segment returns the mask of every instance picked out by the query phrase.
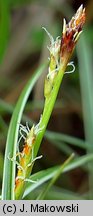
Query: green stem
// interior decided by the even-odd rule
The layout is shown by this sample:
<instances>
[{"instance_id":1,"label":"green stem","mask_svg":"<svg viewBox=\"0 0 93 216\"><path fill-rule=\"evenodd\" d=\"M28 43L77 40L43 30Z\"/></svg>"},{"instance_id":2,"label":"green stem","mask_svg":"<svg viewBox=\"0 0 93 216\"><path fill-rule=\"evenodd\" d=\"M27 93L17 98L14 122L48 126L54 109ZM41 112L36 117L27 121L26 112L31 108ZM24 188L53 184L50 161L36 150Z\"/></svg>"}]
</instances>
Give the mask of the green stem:
<instances>
[{"instance_id":1,"label":"green stem","mask_svg":"<svg viewBox=\"0 0 93 216\"><path fill-rule=\"evenodd\" d=\"M49 97L45 99L45 104L43 113L40 125L41 130L39 134L37 136L34 149L34 156L36 156L41 143L42 139L44 135L45 131L46 128L52 112L57 96L59 89L60 86L62 81L65 70L67 65L65 61L61 67L55 80L55 83L51 92L49 96L47 96Z\"/></svg>"}]
</instances>

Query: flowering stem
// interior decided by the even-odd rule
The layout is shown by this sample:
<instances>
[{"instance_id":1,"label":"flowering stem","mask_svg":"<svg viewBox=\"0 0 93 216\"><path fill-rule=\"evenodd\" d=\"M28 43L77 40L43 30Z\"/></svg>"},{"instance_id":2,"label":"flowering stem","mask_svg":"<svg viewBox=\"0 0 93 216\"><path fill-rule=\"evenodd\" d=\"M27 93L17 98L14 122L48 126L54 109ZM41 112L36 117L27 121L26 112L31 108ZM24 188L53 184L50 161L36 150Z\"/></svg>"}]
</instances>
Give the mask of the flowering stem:
<instances>
[{"instance_id":1,"label":"flowering stem","mask_svg":"<svg viewBox=\"0 0 93 216\"><path fill-rule=\"evenodd\" d=\"M48 73L45 80L44 91L45 101L43 113L38 124L30 129L26 126L26 127L22 126L21 131L25 132L27 136L25 139L25 144L22 153L20 154L20 158L19 162L18 171L16 179L15 192L15 197L16 199L20 199L23 195L25 188L25 182L30 179L28 179L32 170L34 162L37 158L36 157L43 137L54 106L58 93L65 71L68 64L68 63L73 66L73 64L69 62L80 34L82 32L82 28L85 22L85 9L83 9L83 5L81 5L74 17L73 16L71 20L67 25L65 20L64 18L63 29L62 37L61 41L58 36L55 41L48 31L44 28L48 35L51 43L49 48L48 48L50 52L50 61L48 71Z\"/></svg>"},{"instance_id":2,"label":"flowering stem","mask_svg":"<svg viewBox=\"0 0 93 216\"><path fill-rule=\"evenodd\" d=\"M42 116L40 123L39 129L41 128L40 132L37 134L36 139L34 145L34 155L33 157L35 158L37 154L42 140L50 117L54 106L59 89L60 85L62 81L63 77L67 64L65 62L65 65L64 63L59 71L55 81L55 85L54 85L53 89L50 94L45 100L44 110ZM16 184L15 193L15 197L16 199L20 199L22 196L25 189L25 183L23 179L18 179ZM26 165L30 163L32 155L32 149L30 149L29 154L29 156L25 156L24 160ZM31 171L33 167L33 163L26 172L25 175L27 179L30 175ZM18 171L21 173L19 174L18 175L22 177L23 175L22 171ZM27 164L26 161L26 157L27 159ZM22 164L21 165L22 167Z\"/></svg>"},{"instance_id":3,"label":"flowering stem","mask_svg":"<svg viewBox=\"0 0 93 216\"><path fill-rule=\"evenodd\" d=\"M67 64L65 63L64 65L64 62L60 70L59 71L55 81L55 84L52 91L51 92L49 97L47 99L46 97L44 108L43 114L41 119L40 128L42 128L41 132L38 134L36 140L34 148L34 156L36 156L41 143L42 139L44 135L45 131L46 128L51 115L52 111L54 107L54 106L57 96L60 86L61 85L64 74Z\"/></svg>"}]
</instances>

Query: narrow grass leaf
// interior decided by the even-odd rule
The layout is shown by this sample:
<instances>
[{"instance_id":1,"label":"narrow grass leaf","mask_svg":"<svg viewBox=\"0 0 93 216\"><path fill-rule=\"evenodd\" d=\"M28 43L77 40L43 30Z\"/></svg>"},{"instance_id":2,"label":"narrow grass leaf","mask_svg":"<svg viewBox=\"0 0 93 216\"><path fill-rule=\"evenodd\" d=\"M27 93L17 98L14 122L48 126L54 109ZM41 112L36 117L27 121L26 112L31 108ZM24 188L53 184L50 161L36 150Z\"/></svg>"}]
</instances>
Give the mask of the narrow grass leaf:
<instances>
[{"instance_id":1,"label":"narrow grass leaf","mask_svg":"<svg viewBox=\"0 0 93 216\"><path fill-rule=\"evenodd\" d=\"M15 176L15 162L8 159L8 156L13 157L14 160L16 160L16 151L18 139L19 123L20 123L23 112L25 105L33 87L38 79L42 73L45 67L45 65L42 65L31 78L28 82L24 89L23 90L20 96L16 106L13 113L9 128L8 133L6 147L5 155L4 168L3 180L2 193L2 199L5 200L9 200L14 199L14 194Z\"/></svg>"},{"instance_id":2,"label":"narrow grass leaf","mask_svg":"<svg viewBox=\"0 0 93 216\"><path fill-rule=\"evenodd\" d=\"M47 181L55 176L60 166L54 166L56 167L49 168L45 170L39 172L35 174L31 175L31 180L33 180L37 182L33 184L30 183L27 183L25 192L24 193L23 197L27 196L28 194L41 185ZM68 164L66 168L64 168L63 173L69 172L70 171L76 168L84 166L85 164L91 161L93 161L93 154L88 154L90 155L86 155L79 157L72 162L71 162L69 166Z\"/></svg>"},{"instance_id":3,"label":"narrow grass leaf","mask_svg":"<svg viewBox=\"0 0 93 216\"><path fill-rule=\"evenodd\" d=\"M70 136L70 135L63 134L55 132L49 131L47 130L45 134L46 137L51 140L57 140L61 142L62 142L62 141L72 145L75 146L85 149L86 149L86 145L85 141L82 140L78 138Z\"/></svg>"},{"instance_id":4,"label":"narrow grass leaf","mask_svg":"<svg viewBox=\"0 0 93 216\"><path fill-rule=\"evenodd\" d=\"M84 32L79 42L78 48L77 51L78 58L79 62L80 80L81 93L83 110L84 119L85 137L87 142L91 144L89 146L87 143L86 147L87 149L87 153L93 153L93 72L92 74L93 68L92 53L92 49L90 45L90 44L87 39L86 32ZM91 163L89 163L89 175L90 193L90 198L93 199L93 164ZM87 29L86 29L87 31L89 30Z\"/></svg>"},{"instance_id":5,"label":"narrow grass leaf","mask_svg":"<svg viewBox=\"0 0 93 216\"><path fill-rule=\"evenodd\" d=\"M83 194L85 195L79 195L78 193L72 192L72 191L57 187L58 186L52 186L52 187L48 192L45 198L47 200L83 200L87 199L87 195ZM34 193L30 193L29 195L24 198L27 200L36 200L36 197L39 196L39 195L44 188L45 187L45 183L44 186L41 186L35 190L34 189Z\"/></svg>"},{"instance_id":6,"label":"narrow grass leaf","mask_svg":"<svg viewBox=\"0 0 93 216\"><path fill-rule=\"evenodd\" d=\"M53 178L51 180L46 186L44 189L44 191L43 189L40 195L39 193L39 197L38 195L37 200L41 200L42 198L42 201L45 197L47 193L50 189L52 186L56 181L62 173L65 167L70 163L74 156L74 154L72 154L59 168L57 171L57 172Z\"/></svg>"}]
</instances>

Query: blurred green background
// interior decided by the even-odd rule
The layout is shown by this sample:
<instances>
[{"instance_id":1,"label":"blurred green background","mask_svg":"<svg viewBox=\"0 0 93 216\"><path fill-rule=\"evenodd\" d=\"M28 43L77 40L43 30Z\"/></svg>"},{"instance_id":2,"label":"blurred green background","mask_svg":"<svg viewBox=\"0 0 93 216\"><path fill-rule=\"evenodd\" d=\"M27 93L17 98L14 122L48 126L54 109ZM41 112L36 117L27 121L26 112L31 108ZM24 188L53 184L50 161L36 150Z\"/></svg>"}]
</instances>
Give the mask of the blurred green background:
<instances>
[{"instance_id":1,"label":"blurred green background","mask_svg":"<svg viewBox=\"0 0 93 216\"><path fill-rule=\"evenodd\" d=\"M53 113L48 126L48 130L61 133L61 138L57 133L50 134L50 137L44 137L40 150L40 154L43 154L43 159L37 162L33 171L34 172L62 163L72 152L75 152L76 156L91 153L93 153L93 73L92 71L93 65L93 1L91 0L81 1L69 0L19 0L0 0L0 182L2 186L3 164L3 159L5 148L7 133L9 124L14 107L22 89L31 76L41 63L45 63L49 55L47 47L49 44L49 39L48 37L42 28L44 26L54 37L61 36L62 32L62 26L64 16L68 22L71 17L81 4L83 3L86 8L86 25L83 33L78 43L72 59L74 62L76 69L74 74L66 74L63 81ZM60 199L59 192L62 188L63 199L75 199L77 194L81 195L83 194L87 195L90 190L93 191L93 173L92 162L89 166L89 171L79 168L66 174L59 178L59 179L54 187L52 192L53 196L50 194L48 198ZM26 117L37 122L43 109L44 99L43 92L44 78L47 71L45 71L36 84L32 93L29 98L28 102L25 109L25 113ZM90 186L89 183L89 178L90 180Z\"/></svg>"}]
</instances>

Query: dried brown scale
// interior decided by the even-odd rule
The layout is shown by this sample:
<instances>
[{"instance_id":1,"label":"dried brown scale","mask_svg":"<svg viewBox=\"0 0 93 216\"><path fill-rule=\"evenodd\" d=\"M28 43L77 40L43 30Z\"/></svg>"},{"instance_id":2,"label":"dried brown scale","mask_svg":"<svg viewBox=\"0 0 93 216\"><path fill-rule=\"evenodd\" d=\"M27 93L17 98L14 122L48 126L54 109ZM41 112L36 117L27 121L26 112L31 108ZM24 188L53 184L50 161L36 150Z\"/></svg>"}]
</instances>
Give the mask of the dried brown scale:
<instances>
[{"instance_id":1,"label":"dried brown scale","mask_svg":"<svg viewBox=\"0 0 93 216\"><path fill-rule=\"evenodd\" d=\"M32 147L28 146L27 142L24 147L22 155L23 154L24 155L28 155L31 149L31 148Z\"/></svg>"},{"instance_id":2,"label":"dried brown scale","mask_svg":"<svg viewBox=\"0 0 93 216\"><path fill-rule=\"evenodd\" d=\"M73 39L74 31L69 32L71 31L67 32L66 31L66 35L62 37L61 44L61 48L60 53L63 58L64 55L65 50L67 52L71 52L73 48L75 43Z\"/></svg>"},{"instance_id":3,"label":"dried brown scale","mask_svg":"<svg viewBox=\"0 0 93 216\"><path fill-rule=\"evenodd\" d=\"M16 189L16 188L20 186L20 184L25 180L20 179L16 179L15 182L15 191Z\"/></svg>"}]
</instances>

